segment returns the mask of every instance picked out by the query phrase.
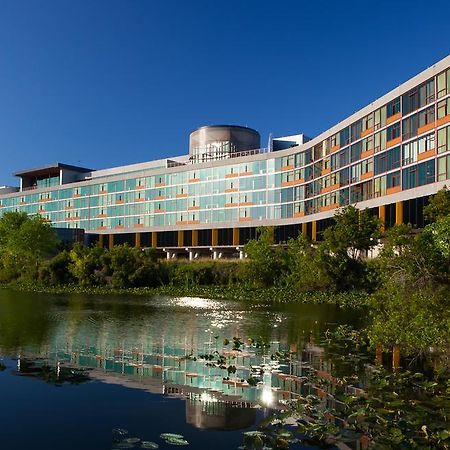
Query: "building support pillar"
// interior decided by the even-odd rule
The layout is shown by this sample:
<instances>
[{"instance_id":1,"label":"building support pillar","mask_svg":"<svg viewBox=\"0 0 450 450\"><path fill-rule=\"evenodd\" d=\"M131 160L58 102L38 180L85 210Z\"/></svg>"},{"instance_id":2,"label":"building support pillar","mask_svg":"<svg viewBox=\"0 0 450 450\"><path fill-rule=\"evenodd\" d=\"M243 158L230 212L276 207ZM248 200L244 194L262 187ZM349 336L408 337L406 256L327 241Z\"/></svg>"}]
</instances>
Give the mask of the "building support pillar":
<instances>
[{"instance_id":1,"label":"building support pillar","mask_svg":"<svg viewBox=\"0 0 450 450\"><path fill-rule=\"evenodd\" d=\"M211 245L213 246L217 246L218 244L218 229L212 229L212 240Z\"/></svg>"},{"instance_id":2,"label":"building support pillar","mask_svg":"<svg viewBox=\"0 0 450 450\"><path fill-rule=\"evenodd\" d=\"M157 246L157 233L158 232L155 231L151 232L151 246L154 248L158 247Z\"/></svg>"},{"instance_id":3,"label":"building support pillar","mask_svg":"<svg viewBox=\"0 0 450 450\"><path fill-rule=\"evenodd\" d=\"M304 236L307 236L307 223L305 222L301 224L301 231Z\"/></svg>"},{"instance_id":4,"label":"building support pillar","mask_svg":"<svg viewBox=\"0 0 450 450\"><path fill-rule=\"evenodd\" d=\"M381 222L381 230L384 231L385 231L385 218L386 216L385 205L380 205L378 208L378 215Z\"/></svg>"},{"instance_id":5,"label":"building support pillar","mask_svg":"<svg viewBox=\"0 0 450 450\"><path fill-rule=\"evenodd\" d=\"M192 246L194 247L198 246L198 230L192 230Z\"/></svg>"},{"instance_id":6,"label":"building support pillar","mask_svg":"<svg viewBox=\"0 0 450 450\"><path fill-rule=\"evenodd\" d=\"M392 363L392 367L394 371L398 371L400 368L400 347L399 345L395 345L393 346Z\"/></svg>"},{"instance_id":7,"label":"building support pillar","mask_svg":"<svg viewBox=\"0 0 450 450\"><path fill-rule=\"evenodd\" d=\"M178 230L177 241L177 246L179 247L183 247L184 245L184 234L183 230Z\"/></svg>"},{"instance_id":8,"label":"building support pillar","mask_svg":"<svg viewBox=\"0 0 450 450\"><path fill-rule=\"evenodd\" d=\"M141 248L141 235L140 233L136 233L135 236L135 247L137 248Z\"/></svg>"},{"instance_id":9,"label":"building support pillar","mask_svg":"<svg viewBox=\"0 0 450 450\"><path fill-rule=\"evenodd\" d=\"M99 235L98 246L102 248L104 245L104 235L102 234Z\"/></svg>"},{"instance_id":10,"label":"building support pillar","mask_svg":"<svg viewBox=\"0 0 450 450\"><path fill-rule=\"evenodd\" d=\"M233 246L237 246L239 245L240 237L240 229L238 228L233 228L233 240L232 244Z\"/></svg>"},{"instance_id":11,"label":"building support pillar","mask_svg":"<svg viewBox=\"0 0 450 450\"><path fill-rule=\"evenodd\" d=\"M403 222L403 203L404 202L400 201L396 203L396 219L395 224L397 225L401 225Z\"/></svg>"},{"instance_id":12,"label":"building support pillar","mask_svg":"<svg viewBox=\"0 0 450 450\"><path fill-rule=\"evenodd\" d=\"M316 241L317 239L317 221L313 221L312 224L312 241Z\"/></svg>"},{"instance_id":13,"label":"building support pillar","mask_svg":"<svg viewBox=\"0 0 450 450\"><path fill-rule=\"evenodd\" d=\"M110 249L112 249L114 245L114 234L109 234L109 238L108 247Z\"/></svg>"}]
</instances>

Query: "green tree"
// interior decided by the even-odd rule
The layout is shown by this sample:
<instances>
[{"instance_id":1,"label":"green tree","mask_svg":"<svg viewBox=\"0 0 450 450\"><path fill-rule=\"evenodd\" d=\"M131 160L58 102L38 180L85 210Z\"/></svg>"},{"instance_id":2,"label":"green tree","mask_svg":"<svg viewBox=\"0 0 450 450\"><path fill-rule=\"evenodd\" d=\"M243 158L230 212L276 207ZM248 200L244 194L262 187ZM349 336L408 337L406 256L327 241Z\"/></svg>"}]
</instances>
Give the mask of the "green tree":
<instances>
[{"instance_id":1,"label":"green tree","mask_svg":"<svg viewBox=\"0 0 450 450\"><path fill-rule=\"evenodd\" d=\"M286 267L283 279L286 285L293 288L296 292L301 292L321 290L329 286L329 280L321 269L320 263L317 250L308 237L303 234L299 234L298 238L289 240L286 255Z\"/></svg>"},{"instance_id":2,"label":"green tree","mask_svg":"<svg viewBox=\"0 0 450 450\"><path fill-rule=\"evenodd\" d=\"M353 206L348 206L333 217L335 223L323 232L323 241L319 247L320 264L323 272L333 283L336 290L346 290L362 288L370 288L367 282L371 279L367 264L364 260L365 253L377 245L381 234L381 222L377 217L370 214L369 210L359 210Z\"/></svg>"},{"instance_id":3,"label":"green tree","mask_svg":"<svg viewBox=\"0 0 450 450\"><path fill-rule=\"evenodd\" d=\"M249 259L245 266L245 277L248 282L257 286L266 287L274 285L282 273L285 263L283 250L274 246L274 227L259 227L257 230L258 234L258 238L248 242L245 246L245 251Z\"/></svg>"},{"instance_id":4,"label":"green tree","mask_svg":"<svg viewBox=\"0 0 450 450\"><path fill-rule=\"evenodd\" d=\"M7 274L12 279L20 277L31 279L36 279L38 274L39 264L47 257L56 252L58 241L56 234L49 224L39 215L29 216L25 213L15 212L7 212L0 219L0 260L3 274Z\"/></svg>"},{"instance_id":5,"label":"green tree","mask_svg":"<svg viewBox=\"0 0 450 450\"><path fill-rule=\"evenodd\" d=\"M104 248L97 246L90 248L84 246L78 243L72 249L69 254L70 258L69 270L73 277L83 286L92 286L106 283L105 275L103 269L103 264L102 257L106 251Z\"/></svg>"},{"instance_id":6,"label":"green tree","mask_svg":"<svg viewBox=\"0 0 450 450\"><path fill-rule=\"evenodd\" d=\"M431 222L433 222L450 215L450 192L445 185L441 190L436 193L435 195L431 196L428 204L423 211L426 218Z\"/></svg>"}]
</instances>

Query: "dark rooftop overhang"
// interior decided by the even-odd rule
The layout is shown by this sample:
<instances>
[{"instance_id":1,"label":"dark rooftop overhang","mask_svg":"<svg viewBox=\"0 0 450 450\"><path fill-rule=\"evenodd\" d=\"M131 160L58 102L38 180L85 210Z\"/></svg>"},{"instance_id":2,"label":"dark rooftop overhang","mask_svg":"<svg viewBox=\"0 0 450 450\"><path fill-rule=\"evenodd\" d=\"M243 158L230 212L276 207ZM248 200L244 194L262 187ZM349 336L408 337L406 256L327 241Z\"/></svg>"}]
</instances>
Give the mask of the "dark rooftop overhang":
<instances>
[{"instance_id":1,"label":"dark rooftop overhang","mask_svg":"<svg viewBox=\"0 0 450 450\"><path fill-rule=\"evenodd\" d=\"M93 171L93 169L85 168L77 166L67 164L59 163L56 163L31 169L19 171L12 174L15 176L20 177L34 177L45 176L51 174L58 174L60 170L67 170L80 173L88 173Z\"/></svg>"}]
</instances>

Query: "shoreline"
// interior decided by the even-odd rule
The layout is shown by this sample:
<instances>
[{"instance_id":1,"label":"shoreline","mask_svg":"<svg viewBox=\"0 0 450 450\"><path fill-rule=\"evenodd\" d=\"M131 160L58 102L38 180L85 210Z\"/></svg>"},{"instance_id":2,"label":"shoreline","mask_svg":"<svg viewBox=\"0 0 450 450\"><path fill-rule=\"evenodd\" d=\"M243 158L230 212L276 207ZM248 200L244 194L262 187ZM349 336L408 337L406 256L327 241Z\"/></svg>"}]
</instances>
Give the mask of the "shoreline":
<instances>
[{"instance_id":1,"label":"shoreline","mask_svg":"<svg viewBox=\"0 0 450 450\"><path fill-rule=\"evenodd\" d=\"M168 285L155 287L123 288L118 289L104 286L87 287L73 284L67 285L48 286L36 284L13 283L0 285L0 289L8 289L21 292L29 292L45 294L68 295L74 294L83 295L128 296L134 296L139 297L148 296L196 297L232 301L245 301L257 303L274 303L332 304L342 308L369 308L371 295L363 292L345 292L341 293L317 291L293 293L292 289L280 287L260 288L254 288L243 285L219 286L184 286Z\"/></svg>"}]
</instances>

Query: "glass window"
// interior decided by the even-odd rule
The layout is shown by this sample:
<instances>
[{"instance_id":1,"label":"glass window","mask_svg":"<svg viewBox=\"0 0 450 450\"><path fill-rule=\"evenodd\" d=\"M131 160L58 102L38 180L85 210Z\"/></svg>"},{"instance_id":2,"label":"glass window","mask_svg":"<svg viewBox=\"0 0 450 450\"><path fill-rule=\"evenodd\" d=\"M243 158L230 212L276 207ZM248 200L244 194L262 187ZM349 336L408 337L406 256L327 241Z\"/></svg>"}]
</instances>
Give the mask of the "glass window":
<instances>
[{"instance_id":1,"label":"glass window","mask_svg":"<svg viewBox=\"0 0 450 450\"><path fill-rule=\"evenodd\" d=\"M374 149L375 153L385 150L386 146L386 129L384 129L374 135Z\"/></svg>"},{"instance_id":2,"label":"glass window","mask_svg":"<svg viewBox=\"0 0 450 450\"><path fill-rule=\"evenodd\" d=\"M450 178L450 155L448 155L438 159L438 181L442 181L446 180Z\"/></svg>"},{"instance_id":3,"label":"glass window","mask_svg":"<svg viewBox=\"0 0 450 450\"><path fill-rule=\"evenodd\" d=\"M435 181L435 160L429 160L417 165L416 165L403 169L402 178L403 189L410 189L415 187L424 185L432 183Z\"/></svg>"},{"instance_id":4,"label":"glass window","mask_svg":"<svg viewBox=\"0 0 450 450\"><path fill-rule=\"evenodd\" d=\"M441 73L437 76L437 98L440 98L450 93L450 69L447 69L447 70Z\"/></svg>"},{"instance_id":5,"label":"glass window","mask_svg":"<svg viewBox=\"0 0 450 450\"><path fill-rule=\"evenodd\" d=\"M388 141L399 138L400 136L400 122L395 123L395 124L388 126L386 133L386 137L387 141Z\"/></svg>"},{"instance_id":6,"label":"glass window","mask_svg":"<svg viewBox=\"0 0 450 450\"><path fill-rule=\"evenodd\" d=\"M439 153L443 153L449 150L450 148L450 127L446 127L441 129L437 132L438 137L437 152Z\"/></svg>"},{"instance_id":7,"label":"glass window","mask_svg":"<svg viewBox=\"0 0 450 450\"><path fill-rule=\"evenodd\" d=\"M369 115L365 116L362 120L362 130L364 131L368 129L371 129L374 125L374 113L370 113Z\"/></svg>"},{"instance_id":8,"label":"glass window","mask_svg":"<svg viewBox=\"0 0 450 450\"><path fill-rule=\"evenodd\" d=\"M400 167L400 146L397 146L374 157L374 170L376 175Z\"/></svg>"},{"instance_id":9,"label":"glass window","mask_svg":"<svg viewBox=\"0 0 450 450\"><path fill-rule=\"evenodd\" d=\"M408 139L417 136L418 128L418 116L419 115L415 114L404 120L402 121L403 135L403 139Z\"/></svg>"},{"instance_id":10,"label":"glass window","mask_svg":"<svg viewBox=\"0 0 450 450\"><path fill-rule=\"evenodd\" d=\"M420 111L419 116L419 122L418 127L422 127L431 123L434 123L435 119L435 111L434 106L432 106Z\"/></svg>"},{"instance_id":11,"label":"glass window","mask_svg":"<svg viewBox=\"0 0 450 450\"><path fill-rule=\"evenodd\" d=\"M385 126L386 124L386 106L383 106L383 107L379 109L374 112L374 126L375 130Z\"/></svg>"},{"instance_id":12,"label":"glass window","mask_svg":"<svg viewBox=\"0 0 450 450\"><path fill-rule=\"evenodd\" d=\"M397 97L397 98L388 103L386 109L387 107L387 116L388 118L393 116L400 112L400 97Z\"/></svg>"},{"instance_id":13,"label":"glass window","mask_svg":"<svg viewBox=\"0 0 450 450\"><path fill-rule=\"evenodd\" d=\"M437 109L437 113L438 119L440 119L450 114L450 98L448 98L439 102L438 101Z\"/></svg>"}]
</instances>

